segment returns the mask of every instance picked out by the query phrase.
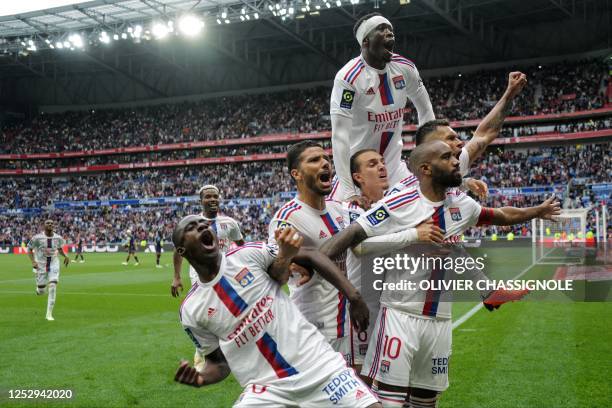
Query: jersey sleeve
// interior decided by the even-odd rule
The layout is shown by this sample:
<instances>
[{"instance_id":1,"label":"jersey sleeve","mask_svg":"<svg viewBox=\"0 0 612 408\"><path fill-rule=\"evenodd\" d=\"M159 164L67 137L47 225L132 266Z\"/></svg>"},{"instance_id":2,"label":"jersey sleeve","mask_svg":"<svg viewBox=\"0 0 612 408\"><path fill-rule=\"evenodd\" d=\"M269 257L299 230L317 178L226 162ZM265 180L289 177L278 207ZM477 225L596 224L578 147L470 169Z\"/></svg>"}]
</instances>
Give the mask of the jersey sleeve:
<instances>
[{"instance_id":1,"label":"jersey sleeve","mask_svg":"<svg viewBox=\"0 0 612 408\"><path fill-rule=\"evenodd\" d=\"M330 115L338 115L353 119L353 107L357 96L355 87L349 83L340 78L336 77L334 81L330 102Z\"/></svg>"},{"instance_id":2,"label":"jersey sleeve","mask_svg":"<svg viewBox=\"0 0 612 408\"><path fill-rule=\"evenodd\" d=\"M459 170L462 177L465 177L469 172L469 153L466 147L463 147L459 156Z\"/></svg>"},{"instance_id":3,"label":"jersey sleeve","mask_svg":"<svg viewBox=\"0 0 612 408\"><path fill-rule=\"evenodd\" d=\"M460 205L461 208L465 208L468 215L468 222L467 227L471 227L477 225L483 225L481 222L481 216L483 221L485 221L490 213L492 220L492 209L484 208L477 202L473 199L463 192L461 192L460 195L462 203Z\"/></svg>"},{"instance_id":4,"label":"jersey sleeve","mask_svg":"<svg viewBox=\"0 0 612 408\"><path fill-rule=\"evenodd\" d=\"M183 323L184 330L196 347L201 354L205 356L211 353L216 350L219 346L219 338L207 329L191 324L187 324Z\"/></svg>"},{"instance_id":5,"label":"jersey sleeve","mask_svg":"<svg viewBox=\"0 0 612 408\"><path fill-rule=\"evenodd\" d=\"M35 250L40 248L40 241L35 238L33 238L28 242L27 247L27 248L31 250Z\"/></svg>"},{"instance_id":6,"label":"jersey sleeve","mask_svg":"<svg viewBox=\"0 0 612 408\"><path fill-rule=\"evenodd\" d=\"M236 220L232 220L231 227L230 235L230 239L235 242L238 241L243 240L244 238L241 232L240 227L240 226Z\"/></svg>"},{"instance_id":7,"label":"jersey sleeve","mask_svg":"<svg viewBox=\"0 0 612 408\"><path fill-rule=\"evenodd\" d=\"M393 233L406 228L412 228L427 218L433 213L420 204L419 196L417 190L401 191L380 201L356 220L364 230L368 237L377 236Z\"/></svg>"},{"instance_id":8,"label":"jersey sleeve","mask_svg":"<svg viewBox=\"0 0 612 408\"><path fill-rule=\"evenodd\" d=\"M404 72L407 78L407 95L417 110L418 116L418 122L419 126L431 120L435 119L434 113L430 98L421 78L417 68L413 64L412 66L402 65L405 66Z\"/></svg>"}]
</instances>

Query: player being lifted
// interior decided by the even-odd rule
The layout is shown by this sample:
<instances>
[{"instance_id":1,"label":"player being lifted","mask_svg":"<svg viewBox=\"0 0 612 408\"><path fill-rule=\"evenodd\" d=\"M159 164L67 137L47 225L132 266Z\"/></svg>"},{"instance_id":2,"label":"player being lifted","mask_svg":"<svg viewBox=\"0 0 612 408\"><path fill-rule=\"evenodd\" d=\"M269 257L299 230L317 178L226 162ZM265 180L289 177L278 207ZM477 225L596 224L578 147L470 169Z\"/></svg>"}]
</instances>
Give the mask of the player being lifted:
<instances>
[{"instance_id":1,"label":"player being lifted","mask_svg":"<svg viewBox=\"0 0 612 408\"><path fill-rule=\"evenodd\" d=\"M63 238L54 232L55 225L53 220L46 220L44 223L44 231L34 236L28 244L28 255L32 264L37 286L36 295L43 295L48 284L48 295L46 316L46 320L53 321L53 310L56 299L56 288L59 281L60 267L58 254L62 254L64 266L69 266L70 261L64 252L62 248L65 242Z\"/></svg>"},{"instance_id":2,"label":"player being lifted","mask_svg":"<svg viewBox=\"0 0 612 408\"><path fill-rule=\"evenodd\" d=\"M81 233L77 233L76 244L76 254L75 259L71 261L75 263L76 263L79 257L81 258L80 263L84 263L83 250L83 239Z\"/></svg>"},{"instance_id":3,"label":"player being lifted","mask_svg":"<svg viewBox=\"0 0 612 408\"><path fill-rule=\"evenodd\" d=\"M129 260L132 255L135 261L134 266L138 266L139 262L138 258L136 254L136 238L135 233L128 229L126 233L127 238L124 244L128 251L127 259L121 264L128 265Z\"/></svg>"},{"instance_id":4,"label":"player being lifted","mask_svg":"<svg viewBox=\"0 0 612 408\"><path fill-rule=\"evenodd\" d=\"M361 54L347 63L336 75L330 101L330 110L332 126L332 147L337 178L330 197L337 200L358 200L359 193L352 181L349 166L349 158L357 151L368 148L374 149L384 156L389 172L389 182L394 184L410 175L405 164L400 161L403 144L401 135L407 99L411 100L417 110L419 125L435 118L430 100L416 67L412 61L393 52L395 42L393 26L387 19L377 12L363 16L354 26L354 33L360 48Z\"/></svg>"},{"instance_id":5,"label":"player being lifted","mask_svg":"<svg viewBox=\"0 0 612 408\"><path fill-rule=\"evenodd\" d=\"M203 211L200 215L207 219L217 236L220 250L225 254L230 248L233 241L237 246L242 246L245 242L239 226L238 222L231 217L219 214L220 194L219 189L213 185L204 185L198 192L200 198ZM171 287L171 295L176 298L183 289L181 277L182 257L175 251L173 256L174 274L173 281ZM198 276L194 268L190 265L189 272L190 279L192 285L197 282Z\"/></svg>"},{"instance_id":6,"label":"player being lifted","mask_svg":"<svg viewBox=\"0 0 612 408\"><path fill-rule=\"evenodd\" d=\"M366 238L412 228L431 217L443 235L444 242L455 243L466 229L476 225L510 225L517 224L536 218L550 219L560 213L559 203L550 198L539 206L527 208L484 208L459 190L450 188L460 185L459 161L446 143L437 140L419 145L411 154L411 166L419 180L419 187L404 190L386 197L357 219L354 223L322 248L323 252L332 256L358 244ZM451 304L441 302L434 292L408 291L400 297L395 293L383 291L381 298L381 307L374 330L378 335L370 341L362 373L377 381L385 407L402 407L409 389L410 406L435 407L438 395L448 387L448 360L451 348ZM484 304L489 309L495 308L508 301L520 299L526 291L495 291L484 296ZM392 353L388 343L384 344L384 339L395 339ZM434 279L434 273L445 273L434 268L429 279Z\"/></svg>"},{"instance_id":7,"label":"player being lifted","mask_svg":"<svg viewBox=\"0 0 612 408\"><path fill-rule=\"evenodd\" d=\"M330 158L320 145L312 141L306 140L293 145L288 149L287 160L289 172L297 187L297 196L284 205L277 211L269 225L268 238L273 243L275 231L280 228L293 227L304 237L306 245L318 248L326 241L344 228L346 223L342 203L325 199L331 190L332 167ZM351 360L348 313L348 305L360 299L347 299L320 273L315 273L307 284L301 287L293 277L289 282L290 296L307 320L318 328L336 351L342 354L350 364ZM346 251L332 259L342 271L346 274Z\"/></svg>"},{"instance_id":8,"label":"player being lifted","mask_svg":"<svg viewBox=\"0 0 612 408\"><path fill-rule=\"evenodd\" d=\"M180 309L181 322L188 335L205 356L207 363L203 371L199 372L182 361L175 376L176 381L198 387L220 382L232 372L244 390L233 407L276 407L297 406L324 407L381 407L372 393L327 342L323 336L298 310L294 303L286 296L281 287L288 279L290 262L294 261L325 272L343 291L347 297L356 296L355 290L334 263L315 250L300 248L303 238L291 227L275 231L274 237L278 245L252 242L224 254L220 250L215 233L204 217L192 215L182 219L174 230L173 240L177 253L186 258L198 273L198 280L187 295ZM363 303L352 312L353 322L362 328L366 328L368 311Z\"/></svg>"}]
</instances>

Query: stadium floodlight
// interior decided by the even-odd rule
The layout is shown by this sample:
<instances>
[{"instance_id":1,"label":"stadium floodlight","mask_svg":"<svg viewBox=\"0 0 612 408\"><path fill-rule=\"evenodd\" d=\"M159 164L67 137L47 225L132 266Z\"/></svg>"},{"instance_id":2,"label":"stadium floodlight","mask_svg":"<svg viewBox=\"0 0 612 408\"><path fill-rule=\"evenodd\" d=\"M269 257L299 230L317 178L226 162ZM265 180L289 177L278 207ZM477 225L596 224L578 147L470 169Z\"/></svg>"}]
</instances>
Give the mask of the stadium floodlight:
<instances>
[{"instance_id":1,"label":"stadium floodlight","mask_svg":"<svg viewBox=\"0 0 612 408\"><path fill-rule=\"evenodd\" d=\"M57 43L56 41L56 48L61 49L63 48L63 43L58 41Z\"/></svg>"},{"instance_id":2,"label":"stadium floodlight","mask_svg":"<svg viewBox=\"0 0 612 408\"><path fill-rule=\"evenodd\" d=\"M226 19L224 20L225 24L230 24L231 21L228 19Z\"/></svg>"},{"instance_id":3,"label":"stadium floodlight","mask_svg":"<svg viewBox=\"0 0 612 408\"><path fill-rule=\"evenodd\" d=\"M321 6L317 4L315 7L316 10L320 10Z\"/></svg>"},{"instance_id":4,"label":"stadium floodlight","mask_svg":"<svg viewBox=\"0 0 612 408\"><path fill-rule=\"evenodd\" d=\"M63 46L64 44L64 48L70 48L72 47L70 42L68 41L64 41Z\"/></svg>"},{"instance_id":5,"label":"stadium floodlight","mask_svg":"<svg viewBox=\"0 0 612 408\"><path fill-rule=\"evenodd\" d=\"M337 0L336 2L336 6L339 7L341 7L342 3L341 4L341 0Z\"/></svg>"},{"instance_id":6,"label":"stadium floodlight","mask_svg":"<svg viewBox=\"0 0 612 408\"><path fill-rule=\"evenodd\" d=\"M326 1L325 4L328 9L331 8L331 4L330 3Z\"/></svg>"},{"instance_id":7,"label":"stadium floodlight","mask_svg":"<svg viewBox=\"0 0 612 408\"><path fill-rule=\"evenodd\" d=\"M289 7L289 14L293 15L295 12L295 11L294 7Z\"/></svg>"},{"instance_id":8,"label":"stadium floodlight","mask_svg":"<svg viewBox=\"0 0 612 408\"><path fill-rule=\"evenodd\" d=\"M127 32L126 34L125 32L121 34L121 38L125 40L126 38L127 40Z\"/></svg>"},{"instance_id":9,"label":"stadium floodlight","mask_svg":"<svg viewBox=\"0 0 612 408\"><path fill-rule=\"evenodd\" d=\"M49 44L49 48L52 49L54 49L55 48L53 44Z\"/></svg>"},{"instance_id":10,"label":"stadium floodlight","mask_svg":"<svg viewBox=\"0 0 612 408\"><path fill-rule=\"evenodd\" d=\"M136 25L135 29L134 27L133 37L137 39L141 37L142 31L142 26L140 25Z\"/></svg>"},{"instance_id":11,"label":"stadium floodlight","mask_svg":"<svg viewBox=\"0 0 612 408\"><path fill-rule=\"evenodd\" d=\"M275 10L280 10L281 8L281 7L280 3L276 3L275 8L277 9Z\"/></svg>"},{"instance_id":12,"label":"stadium floodlight","mask_svg":"<svg viewBox=\"0 0 612 408\"><path fill-rule=\"evenodd\" d=\"M187 15L183 16L179 21L179 30L185 35L191 37L196 36L200 32L204 25L203 21L197 17L188 13Z\"/></svg>"},{"instance_id":13,"label":"stadium floodlight","mask_svg":"<svg viewBox=\"0 0 612 408\"><path fill-rule=\"evenodd\" d=\"M99 37L100 42L106 44L110 43L111 40L106 31L102 31Z\"/></svg>"},{"instance_id":14,"label":"stadium floodlight","mask_svg":"<svg viewBox=\"0 0 612 408\"><path fill-rule=\"evenodd\" d=\"M254 18L257 19L259 19L259 15L256 11L254 14Z\"/></svg>"},{"instance_id":15,"label":"stadium floodlight","mask_svg":"<svg viewBox=\"0 0 612 408\"><path fill-rule=\"evenodd\" d=\"M131 34L133 32L133 28L131 26L127 28L127 32Z\"/></svg>"},{"instance_id":16,"label":"stadium floodlight","mask_svg":"<svg viewBox=\"0 0 612 408\"><path fill-rule=\"evenodd\" d=\"M222 22L218 17L216 20L219 25L223 24L222 23Z\"/></svg>"},{"instance_id":17,"label":"stadium floodlight","mask_svg":"<svg viewBox=\"0 0 612 408\"><path fill-rule=\"evenodd\" d=\"M241 12L242 15L245 15L246 13L246 8L244 7L242 7Z\"/></svg>"},{"instance_id":18,"label":"stadium floodlight","mask_svg":"<svg viewBox=\"0 0 612 408\"><path fill-rule=\"evenodd\" d=\"M240 19L241 21L245 21L245 17L242 15L240 15Z\"/></svg>"},{"instance_id":19,"label":"stadium floodlight","mask_svg":"<svg viewBox=\"0 0 612 408\"><path fill-rule=\"evenodd\" d=\"M152 32L153 36L157 39L161 39L167 36L169 32L169 27L165 24L161 22L154 22L152 28Z\"/></svg>"},{"instance_id":20,"label":"stadium floodlight","mask_svg":"<svg viewBox=\"0 0 612 408\"><path fill-rule=\"evenodd\" d=\"M27 44L26 45L25 41L21 41L20 43L22 46L26 46Z\"/></svg>"},{"instance_id":21,"label":"stadium floodlight","mask_svg":"<svg viewBox=\"0 0 612 408\"><path fill-rule=\"evenodd\" d=\"M50 44L51 44L51 41L47 38L46 40L45 38L45 43Z\"/></svg>"},{"instance_id":22,"label":"stadium floodlight","mask_svg":"<svg viewBox=\"0 0 612 408\"><path fill-rule=\"evenodd\" d=\"M273 12L274 10L274 6L270 4L269 7L268 5L269 10Z\"/></svg>"},{"instance_id":23,"label":"stadium floodlight","mask_svg":"<svg viewBox=\"0 0 612 408\"><path fill-rule=\"evenodd\" d=\"M113 36L113 40L117 41L119 39L119 35L118 34L114 34Z\"/></svg>"}]
</instances>

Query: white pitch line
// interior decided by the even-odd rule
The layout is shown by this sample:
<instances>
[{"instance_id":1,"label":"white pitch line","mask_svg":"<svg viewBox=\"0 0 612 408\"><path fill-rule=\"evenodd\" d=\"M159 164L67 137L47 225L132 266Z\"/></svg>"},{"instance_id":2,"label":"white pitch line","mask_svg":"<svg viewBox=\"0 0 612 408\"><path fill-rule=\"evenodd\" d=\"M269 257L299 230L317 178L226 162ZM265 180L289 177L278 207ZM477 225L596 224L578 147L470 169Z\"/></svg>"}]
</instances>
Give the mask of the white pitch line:
<instances>
[{"instance_id":1,"label":"white pitch line","mask_svg":"<svg viewBox=\"0 0 612 408\"><path fill-rule=\"evenodd\" d=\"M467 321L481 309L485 306L480 302L471 309L463 315L457 320L453 322L452 327L453 330L457 328ZM515 280L520 278L532 268L537 264L532 262L531 264L510 280ZM553 249L543 256L543 257L551 253L554 249Z\"/></svg>"},{"instance_id":2,"label":"white pitch line","mask_svg":"<svg viewBox=\"0 0 612 408\"><path fill-rule=\"evenodd\" d=\"M113 293L101 292L68 292L58 291L58 295L62 295L95 296L123 296L160 297L171 297L171 294L157 294L135 293L119 293L111 292ZM35 291L34 290L30 291L0 291L0 294L30 294L34 295Z\"/></svg>"}]
</instances>

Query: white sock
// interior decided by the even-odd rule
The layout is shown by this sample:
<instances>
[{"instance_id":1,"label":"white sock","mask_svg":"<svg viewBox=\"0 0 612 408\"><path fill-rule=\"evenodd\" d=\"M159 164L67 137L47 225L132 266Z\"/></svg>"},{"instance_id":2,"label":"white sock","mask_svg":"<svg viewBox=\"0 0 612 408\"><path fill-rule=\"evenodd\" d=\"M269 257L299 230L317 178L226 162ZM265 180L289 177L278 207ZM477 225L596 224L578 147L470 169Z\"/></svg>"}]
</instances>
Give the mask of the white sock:
<instances>
[{"instance_id":1,"label":"white sock","mask_svg":"<svg viewBox=\"0 0 612 408\"><path fill-rule=\"evenodd\" d=\"M392 408L403 407L406 399L407 393L386 391L378 389L376 393L382 404L383 408L388 408L386 407Z\"/></svg>"},{"instance_id":2,"label":"white sock","mask_svg":"<svg viewBox=\"0 0 612 408\"><path fill-rule=\"evenodd\" d=\"M48 285L48 298L47 311L47 315L52 315L53 309L55 304L56 296L56 284L53 283Z\"/></svg>"}]
</instances>

